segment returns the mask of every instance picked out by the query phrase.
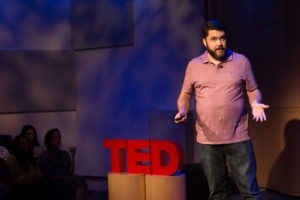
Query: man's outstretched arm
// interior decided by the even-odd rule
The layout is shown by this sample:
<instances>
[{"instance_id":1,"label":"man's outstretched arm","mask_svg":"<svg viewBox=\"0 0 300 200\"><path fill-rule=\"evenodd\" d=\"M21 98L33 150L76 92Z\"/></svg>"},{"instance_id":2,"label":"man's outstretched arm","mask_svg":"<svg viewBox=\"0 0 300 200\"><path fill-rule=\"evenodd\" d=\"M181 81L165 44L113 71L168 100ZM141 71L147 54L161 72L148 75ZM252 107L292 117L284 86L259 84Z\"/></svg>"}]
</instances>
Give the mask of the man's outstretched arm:
<instances>
[{"instance_id":1,"label":"man's outstretched arm","mask_svg":"<svg viewBox=\"0 0 300 200\"><path fill-rule=\"evenodd\" d=\"M252 110L253 118L254 119L257 121L261 121L262 122L267 120L266 113L265 115L264 109L269 108L269 105L266 105L261 103L262 97L262 95L258 88L254 90L250 91L247 91L247 93Z\"/></svg>"}]
</instances>

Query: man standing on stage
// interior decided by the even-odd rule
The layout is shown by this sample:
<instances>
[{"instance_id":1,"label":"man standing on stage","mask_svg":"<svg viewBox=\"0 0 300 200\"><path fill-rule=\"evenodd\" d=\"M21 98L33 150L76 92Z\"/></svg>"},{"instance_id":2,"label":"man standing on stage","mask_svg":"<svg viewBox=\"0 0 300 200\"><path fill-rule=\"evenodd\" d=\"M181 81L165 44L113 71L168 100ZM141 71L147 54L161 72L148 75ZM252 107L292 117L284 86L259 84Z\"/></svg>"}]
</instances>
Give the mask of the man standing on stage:
<instances>
[{"instance_id":1,"label":"man standing on stage","mask_svg":"<svg viewBox=\"0 0 300 200\"><path fill-rule=\"evenodd\" d=\"M266 117L264 109L270 107L261 103L262 97L255 80L250 63L246 57L242 55L227 49L226 28L222 23L216 20L211 20L206 23L202 30L203 40L206 50L202 55L190 61L187 67L182 90L178 99L178 112L175 117L175 123L185 123L193 95L195 92L197 120L196 122L197 140L200 146L200 156L202 165L209 185L210 193L210 199L225 200L229 199L229 195L227 189L226 177L227 173L226 166L226 159L228 160L237 186L244 199L264 199L258 186L256 178L256 163L251 140L248 130L248 117L244 95L247 94L252 110L253 118L257 121L265 121Z\"/></svg>"}]
</instances>

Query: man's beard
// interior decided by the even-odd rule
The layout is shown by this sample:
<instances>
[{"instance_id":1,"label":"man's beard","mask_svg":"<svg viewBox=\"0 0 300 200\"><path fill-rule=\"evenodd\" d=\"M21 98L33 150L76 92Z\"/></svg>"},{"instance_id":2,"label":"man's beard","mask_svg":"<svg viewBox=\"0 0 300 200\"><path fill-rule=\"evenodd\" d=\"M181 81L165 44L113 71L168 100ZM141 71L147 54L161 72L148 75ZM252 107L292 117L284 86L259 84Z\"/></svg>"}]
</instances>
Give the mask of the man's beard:
<instances>
[{"instance_id":1,"label":"man's beard","mask_svg":"<svg viewBox=\"0 0 300 200\"><path fill-rule=\"evenodd\" d=\"M211 50L207 44L206 48L209 54L215 59L220 61L224 61L226 57L227 51L227 49L223 47L219 47L215 49L217 50L213 51L212 48ZM223 53L221 54L217 54L216 51L218 50L223 50Z\"/></svg>"}]
</instances>

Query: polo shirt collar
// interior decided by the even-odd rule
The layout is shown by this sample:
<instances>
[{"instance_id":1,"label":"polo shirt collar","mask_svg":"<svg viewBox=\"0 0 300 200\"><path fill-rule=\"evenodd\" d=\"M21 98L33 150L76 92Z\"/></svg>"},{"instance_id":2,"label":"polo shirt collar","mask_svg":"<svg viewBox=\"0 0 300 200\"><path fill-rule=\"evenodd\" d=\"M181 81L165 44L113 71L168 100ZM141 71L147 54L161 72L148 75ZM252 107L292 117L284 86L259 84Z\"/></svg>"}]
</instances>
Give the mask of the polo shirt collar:
<instances>
[{"instance_id":1,"label":"polo shirt collar","mask_svg":"<svg viewBox=\"0 0 300 200\"><path fill-rule=\"evenodd\" d=\"M233 51L232 51L229 49L227 49L227 53L226 58L224 61L221 62L224 63L230 61L234 60L233 59ZM210 63L208 56L208 54L207 50L200 56L203 63L206 64L206 63Z\"/></svg>"}]
</instances>

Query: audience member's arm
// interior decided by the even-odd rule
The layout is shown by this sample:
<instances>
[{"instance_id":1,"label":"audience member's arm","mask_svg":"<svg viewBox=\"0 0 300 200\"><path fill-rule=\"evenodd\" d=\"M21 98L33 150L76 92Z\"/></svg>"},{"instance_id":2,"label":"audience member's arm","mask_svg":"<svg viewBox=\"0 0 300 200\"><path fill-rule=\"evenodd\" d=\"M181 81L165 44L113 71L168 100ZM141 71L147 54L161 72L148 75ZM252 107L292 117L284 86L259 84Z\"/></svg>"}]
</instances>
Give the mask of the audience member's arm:
<instances>
[{"instance_id":1,"label":"audience member's arm","mask_svg":"<svg viewBox=\"0 0 300 200\"><path fill-rule=\"evenodd\" d=\"M7 163L9 167L10 175L9 175L11 178L12 184L27 184L36 183L36 177L34 173L25 173L21 171L20 172L20 167L17 160L16 160L15 156L9 156L6 162Z\"/></svg>"},{"instance_id":2,"label":"audience member's arm","mask_svg":"<svg viewBox=\"0 0 300 200\"><path fill-rule=\"evenodd\" d=\"M75 160L76 148L74 147L70 147L70 149L69 149L71 154L71 158L70 169L70 174L73 175L74 175L75 167Z\"/></svg>"}]
</instances>

